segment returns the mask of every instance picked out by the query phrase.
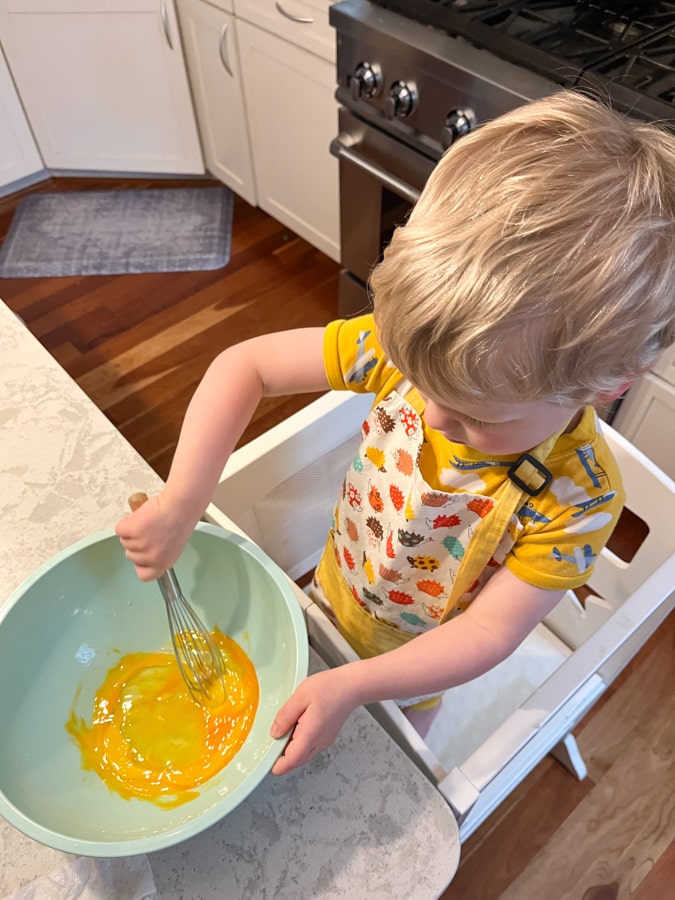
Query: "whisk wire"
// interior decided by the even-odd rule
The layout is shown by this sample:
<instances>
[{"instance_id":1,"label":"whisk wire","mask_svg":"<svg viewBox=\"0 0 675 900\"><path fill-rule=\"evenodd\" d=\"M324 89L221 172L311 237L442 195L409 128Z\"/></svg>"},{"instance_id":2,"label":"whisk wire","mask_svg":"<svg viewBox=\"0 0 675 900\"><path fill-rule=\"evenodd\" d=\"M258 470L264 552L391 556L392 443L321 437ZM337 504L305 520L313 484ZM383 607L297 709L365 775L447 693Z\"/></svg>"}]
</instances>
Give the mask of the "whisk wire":
<instances>
[{"instance_id":1,"label":"whisk wire","mask_svg":"<svg viewBox=\"0 0 675 900\"><path fill-rule=\"evenodd\" d=\"M174 571L170 569L157 579L165 602L175 655L183 677L194 699L202 704L206 701L212 703L224 700L224 688L223 681L225 670L221 653L212 637L197 614L184 598Z\"/></svg>"},{"instance_id":2,"label":"whisk wire","mask_svg":"<svg viewBox=\"0 0 675 900\"><path fill-rule=\"evenodd\" d=\"M172 567L157 579L165 603L175 656L183 678L194 700L204 706L214 706L225 701L225 667L222 655L213 638L184 596ZM138 492L129 497L129 506L134 512L148 500L146 493Z\"/></svg>"}]
</instances>

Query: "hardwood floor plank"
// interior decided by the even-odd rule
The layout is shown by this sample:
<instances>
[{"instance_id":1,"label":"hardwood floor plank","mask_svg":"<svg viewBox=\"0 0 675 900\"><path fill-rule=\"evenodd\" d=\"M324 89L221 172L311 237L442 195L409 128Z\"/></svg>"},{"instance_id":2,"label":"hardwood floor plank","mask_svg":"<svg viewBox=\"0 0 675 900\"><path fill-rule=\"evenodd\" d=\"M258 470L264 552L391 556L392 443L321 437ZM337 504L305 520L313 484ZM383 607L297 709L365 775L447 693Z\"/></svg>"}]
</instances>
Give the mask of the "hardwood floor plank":
<instances>
[{"instance_id":1,"label":"hardwood floor plank","mask_svg":"<svg viewBox=\"0 0 675 900\"><path fill-rule=\"evenodd\" d=\"M675 613L671 615L645 646L640 655L640 679L635 678L636 659L610 688L601 706L596 706L584 720L577 734L578 743L592 779L598 783L625 752L626 745L637 737L654 747L667 732L675 745ZM671 759L675 770L675 754Z\"/></svg>"},{"instance_id":2,"label":"hardwood floor plank","mask_svg":"<svg viewBox=\"0 0 675 900\"><path fill-rule=\"evenodd\" d=\"M526 778L487 821L463 845L459 869L454 880L442 895L442 900L499 900L535 856L553 841L558 829L593 787L590 780L578 781L552 757L546 757ZM542 899L558 900L557 894L549 892L541 895ZM519 900L525 900L527 895L522 894ZM533 893L532 900L539 896Z\"/></svg>"},{"instance_id":3,"label":"hardwood floor plank","mask_svg":"<svg viewBox=\"0 0 675 900\"><path fill-rule=\"evenodd\" d=\"M669 845L666 852L659 857L654 856L654 863L632 896L632 900L667 900L675 896L675 838Z\"/></svg>"},{"instance_id":4,"label":"hardwood floor plank","mask_svg":"<svg viewBox=\"0 0 675 900\"><path fill-rule=\"evenodd\" d=\"M655 752L642 738L636 738L601 780L575 808L548 842L503 893L503 900L520 900L524 897L550 896L551 885L555 885L557 900L576 900L591 890L617 885L616 900L628 899L651 866L654 858L665 852L672 839L675 810L675 781L673 759L662 747Z\"/></svg>"},{"instance_id":5,"label":"hardwood floor plank","mask_svg":"<svg viewBox=\"0 0 675 900\"><path fill-rule=\"evenodd\" d=\"M81 284L81 279L77 277L64 277L57 279L0 279L3 300L22 316L34 319L44 313L61 306L68 300L69 296L76 296Z\"/></svg>"},{"instance_id":6,"label":"hardwood floor plank","mask_svg":"<svg viewBox=\"0 0 675 900\"><path fill-rule=\"evenodd\" d=\"M80 376L79 383L90 396L95 394L107 407L115 405L126 396L176 370L181 362L181 348L194 337L220 324L229 317L242 310L247 305L244 303L226 308L209 306L185 318L173 325L157 332L150 338L111 358Z\"/></svg>"}]
</instances>

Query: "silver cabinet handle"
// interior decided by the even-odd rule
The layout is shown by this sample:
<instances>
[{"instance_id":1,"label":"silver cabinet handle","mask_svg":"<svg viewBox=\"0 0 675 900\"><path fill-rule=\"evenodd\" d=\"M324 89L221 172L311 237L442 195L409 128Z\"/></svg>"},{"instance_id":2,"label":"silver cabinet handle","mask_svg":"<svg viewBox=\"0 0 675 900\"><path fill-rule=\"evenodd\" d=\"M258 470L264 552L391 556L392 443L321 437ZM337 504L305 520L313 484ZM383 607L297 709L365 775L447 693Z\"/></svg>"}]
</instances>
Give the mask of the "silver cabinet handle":
<instances>
[{"instance_id":1,"label":"silver cabinet handle","mask_svg":"<svg viewBox=\"0 0 675 900\"><path fill-rule=\"evenodd\" d=\"M278 1L275 3L275 7L280 14L286 18L296 23L301 24L310 24L314 23L314 19L311 17L305 17L297 16L287 12L281 5Z\"/></svg>"},{"instance_id":2,"label":"silver cabinet handle","mask_svg":"<svg viewBox=\"0 0 675 900\"><path fill-rule=\"evenodd\" d=\"M232 69L229 60L227 49L227 33L230 23L226 20L221 27L219 38L219 53L222 64L228 74L232 77L234 77Z\"/></svg>"},{"instance_id":3,"label":"silver cabinet handle","mask_svg":"<svg viewBox=\"0 0 675 900\"><path fill-rule=\"evenodd\" d=\"M173 50L173 43L171 35L170 27L166 2L162 0L160 7L161 18L166 40L170 49Z\"/></svg>"}]
</instances>

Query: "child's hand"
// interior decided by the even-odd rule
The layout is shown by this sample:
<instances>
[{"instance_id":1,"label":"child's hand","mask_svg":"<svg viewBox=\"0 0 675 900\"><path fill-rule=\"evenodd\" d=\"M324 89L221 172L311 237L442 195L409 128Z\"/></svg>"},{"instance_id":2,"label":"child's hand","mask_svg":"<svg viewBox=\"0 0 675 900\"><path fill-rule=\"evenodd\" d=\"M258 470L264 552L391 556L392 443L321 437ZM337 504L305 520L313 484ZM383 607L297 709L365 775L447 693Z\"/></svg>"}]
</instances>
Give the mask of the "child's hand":
<instances>
[{"instance_id":1,"label":"child's hand","mask_svg":"<svg viewBox=\"0 0 675 900\"><path fill-rule=\"evenodd\" d=\"M132 514L120 520L117 524L115 530L125 551L126 557L134 564L138 577L143 581L149 581L157 578L176 562L194 527L194 522L191 517L169 502L163 493L150 498Z\"/></svg>"},{"instance_id":2,"label":"child's hand","mask_svg":"<svg viewBox=\"0 0 675 900\"><path fill-rule=\"evenodd\" d=\"M271 770L273 775L282 775L304 764L333 743L346 719L358 704L352 691L348 665L312 675L302 682L290 698L278 712L270 732L275 739L281 737L295 726L289 742L284 751Z\"/></svg>"}]
</instances>

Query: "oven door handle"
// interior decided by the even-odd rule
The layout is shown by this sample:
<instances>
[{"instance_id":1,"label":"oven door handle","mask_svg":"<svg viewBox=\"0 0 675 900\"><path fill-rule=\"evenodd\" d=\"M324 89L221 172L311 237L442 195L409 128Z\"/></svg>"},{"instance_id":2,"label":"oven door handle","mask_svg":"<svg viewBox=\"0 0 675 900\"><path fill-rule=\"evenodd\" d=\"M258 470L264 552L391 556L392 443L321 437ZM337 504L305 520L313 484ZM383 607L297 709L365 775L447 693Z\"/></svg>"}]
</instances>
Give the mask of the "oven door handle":
<instances>
[{"instance_id":1,"label":"oven door handle","mask_svg":"<svg viewBox=\"0 0 675 900\"><path fill-rule=\"evenodd\" d=\"M386 171L378 165L363 157L336 138L331 144L331 153L339 159L351 164L377 179L381 184L412 204L416 204L421 192L406 182Z\"/></svg>"}]
</instances>

